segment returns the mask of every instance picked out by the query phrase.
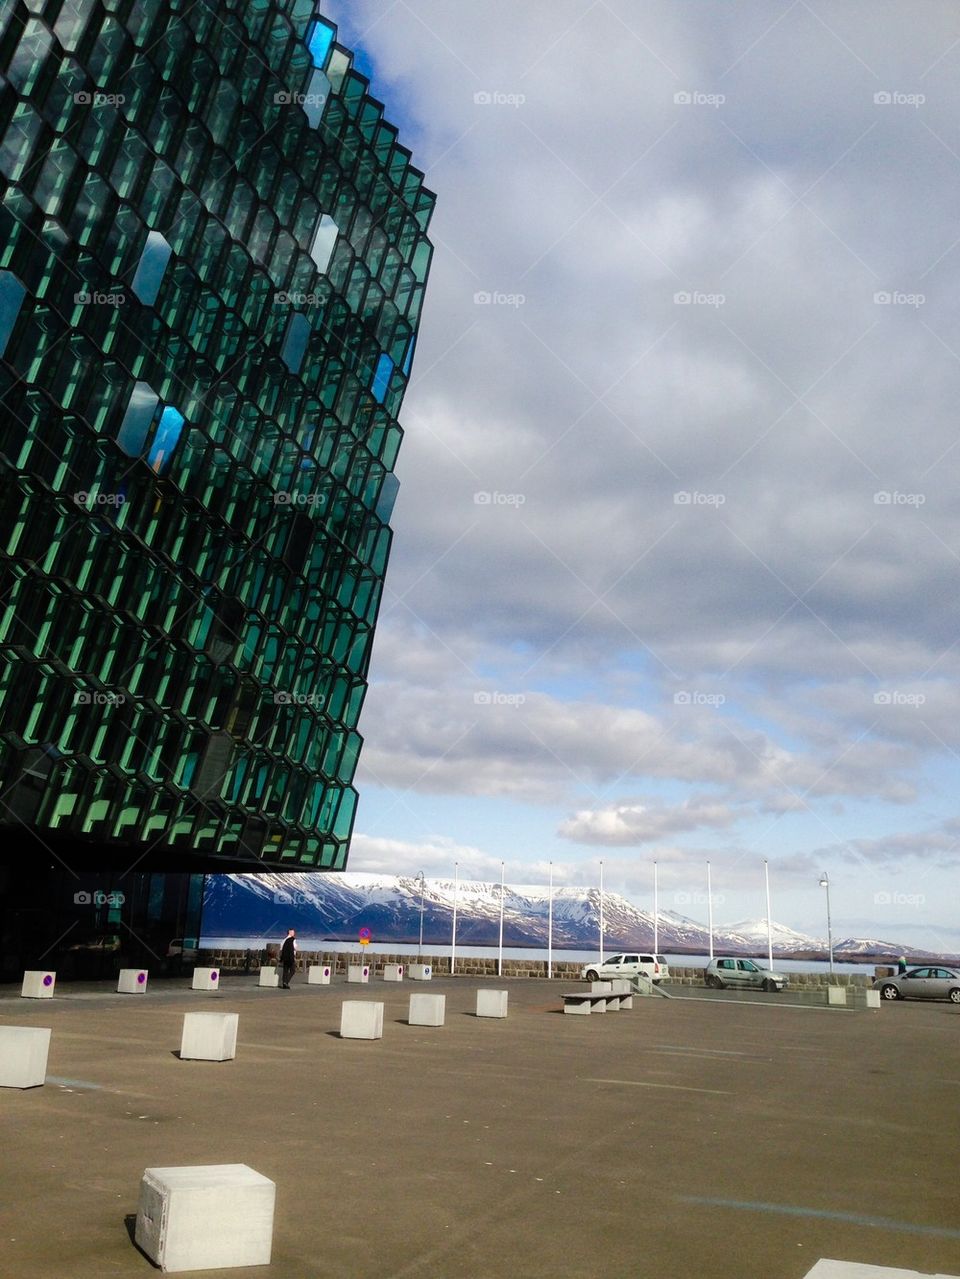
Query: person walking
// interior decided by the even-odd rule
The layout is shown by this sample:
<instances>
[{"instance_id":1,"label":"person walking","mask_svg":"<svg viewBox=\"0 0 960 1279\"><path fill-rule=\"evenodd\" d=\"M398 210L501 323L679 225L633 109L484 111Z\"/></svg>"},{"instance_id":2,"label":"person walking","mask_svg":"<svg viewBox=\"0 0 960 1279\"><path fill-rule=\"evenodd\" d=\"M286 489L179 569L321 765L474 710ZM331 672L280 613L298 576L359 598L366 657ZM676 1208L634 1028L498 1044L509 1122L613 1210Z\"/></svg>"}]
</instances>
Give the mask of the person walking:
<instances>
[{"instance_id":1,"label":"person walking","mask_svg":"<svg viewBox=\"0 0 960 1279\"><path fill-rule=\"evenodd\" d=\"M905 958L905 956L901 955L898 960L898 975L902 976L907 970L907 964Z\"/></svg>"},{"instance_id":2,"label":"person walking","mask_svg":"<svg viewBox=\"0 0 960 1279\"><path fill-rule=\"evenodd\" d=\"M295 971L297 951L295 929L289 929L280 949L280 963L282 971L281 988L290 990L290 981Z\"/></svg>"}]
</instances>

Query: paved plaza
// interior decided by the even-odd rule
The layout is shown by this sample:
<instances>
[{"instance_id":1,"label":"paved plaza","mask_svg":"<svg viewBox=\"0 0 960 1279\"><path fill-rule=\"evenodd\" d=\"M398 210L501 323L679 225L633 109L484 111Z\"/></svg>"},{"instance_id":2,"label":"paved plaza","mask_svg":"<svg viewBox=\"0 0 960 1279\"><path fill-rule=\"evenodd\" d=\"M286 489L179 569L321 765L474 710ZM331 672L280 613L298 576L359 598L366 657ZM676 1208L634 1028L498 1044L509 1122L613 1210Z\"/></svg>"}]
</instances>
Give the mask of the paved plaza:
<instances>
[{"instance_id":1,"label":"paved plaza","mask_svg":"<svg viewBox=\"0 0 960 1279\"><path fill-rule=\"evenodd\" d=\"M256 988L256 976L225 976L216 996L190 991L186 981L154 982L144 996L112 994L106 985L62 985L55 1000L24 1000L10 987L0 989L0 1024L53 1027L47 1084L28 1091L0 1089L0 1274L26 1279L124 1279L158 1273L130 1241L140 1179L145 1167L243 1162L277 1183L277 1205L271 1266L196 1273L322 1279L802 1279L822 1257L960 1276L957 1152L960 1135L960 1008L904 1003L868 1011L689 999L636 999L632 1010L576 1018L559 1013L561 983L440 978L431 983L307 986L299 974L290 992ZM184 1011L239 1012L237 1059L225 1062L181 1061L177 1054ZM384 1038L371 1042L340 1040L340 1003L345 998L384 1002ZM406 1025L409 995L425 991L446 995L446 1025L438 1028ZM509 989L508 1020L473 1016L479 987Z\"/></svg>"}]
</instances>

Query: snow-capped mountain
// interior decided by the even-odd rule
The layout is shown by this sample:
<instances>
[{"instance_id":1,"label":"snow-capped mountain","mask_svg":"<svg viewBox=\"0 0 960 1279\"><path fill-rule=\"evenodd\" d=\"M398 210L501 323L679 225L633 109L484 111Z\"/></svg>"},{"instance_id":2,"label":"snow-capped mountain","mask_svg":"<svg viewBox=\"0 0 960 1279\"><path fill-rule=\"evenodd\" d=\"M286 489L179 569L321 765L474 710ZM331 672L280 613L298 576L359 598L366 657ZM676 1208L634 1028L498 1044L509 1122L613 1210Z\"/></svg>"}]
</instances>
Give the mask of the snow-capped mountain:
<instances>
[{"instance_id":1,"label":"snow-capped mountain","mask_svg":"<svg viewBox=\"0 0 960 1279\"><path fill-rule=\"evenodd\" d=\"M282 936L288 926L307 936L346 941L356 941L360 927L369 928L375 942L417 943L421 920L421 880L407 876L278 872L207 876L202 929L204 936L257 937ZM422 885L424 946L444 946L450 944L454 903L457 910L457 938L460 945L497 945L500 925L500 883L425 879ZM555 887L553 898L553 946L558 949L596 949L599 941L601 900L598 888ZM548 939L549 895L543 886L505 886L503 904L503 941L509 947L545 947ZM617 893L605 892L602 899L605 949L653 949L655 933L653 912L639 908ZM710 945L707 927L672 911L661 911L656 924L657 949L672 953L706 953ZM767 920L746 920L714 929L713 944L717 953L765 953L767 946ZM780 956L824 954L827 944L776 922L772 924L773 951ZM897 943L851 939L834 944L834 955L885 956L920 953Z\"/></svg>"}]
</instances>

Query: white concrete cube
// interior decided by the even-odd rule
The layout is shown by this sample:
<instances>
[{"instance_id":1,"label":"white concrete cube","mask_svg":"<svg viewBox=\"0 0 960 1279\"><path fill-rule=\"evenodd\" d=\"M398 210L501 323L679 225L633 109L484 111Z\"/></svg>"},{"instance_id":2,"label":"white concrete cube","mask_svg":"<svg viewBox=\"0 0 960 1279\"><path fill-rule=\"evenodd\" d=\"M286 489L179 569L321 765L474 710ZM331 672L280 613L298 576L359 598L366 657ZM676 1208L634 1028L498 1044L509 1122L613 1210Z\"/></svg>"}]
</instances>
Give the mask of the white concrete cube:
<instances>
[{"instance_id":1,"label":"white concrete cube","mask_svg":"<svg viewBox=\"0 0 960 1279\"><path fill-rule=\"evenodd\" d=\"M25 1027L0 1025L0 1087L27 1088L43 1085L45 1080L51 1028Z\"/></svg>"},{"instance_id":2,"label":"white concrete cube","mask_svg":"<svg viewBox=\"0 0 960 1279\"><path fill-rule=\"evenodd\" d=\"M238 1028L238 1014L234 1013L184 1013L180 1054L181 1059L223 1061L235 1058Z\"/></svg>"},{"instance_id":3,"label":"white concrete cube","mask_svg":"<svg viewBox=\"0 0 960 1279\"><path fill-rule=\"evenodd\" d=\"M357 983L364 984L368 983L370 971L369 965L348 965L347 978L348 983Z\"/></svg>"},{"instance_id":4,"label":"white concrete cube","mask_svg":"<svg viewBox=\"0 0 960 1279\"><path fill-rule=\"evenodd\" d=\"M633 1005L633 999L632 994L622 994L620 997L620 1010L628 1009L632 1009Z\"/></svg>"},{"instance_id":5,"label":"white concrete cube","mask_svg":"<svg viewBox=\"0 0 960 1279\"><path fill-rule=\"evenodd\" d=\"M141 1182L134 1241L163 1272L266 1265L270 1264L276 1189L274 1182L243 1164L145 1169Z\"/></svg>"},{"instance_id":6,"label":"white concrete cube","mask_svg":"<svg viewBox=\"0 0 960 1279\"><path fill-rule=\"evenodd\" d=\"M327 985L331 983L332 970L330 965L309 965L307 971L307 980L308 984L316 984Z\"/></svg>"},{"instance_id":7,"label":"white concrete cube","mask_svg":"<svg viewBox=\"0 0 960 1279\"><path fill-rule=\"evenodd\" d=\"M597 993L612 992L613 988L613 981L601 980L592 982L590 988L592 993Z\"/></svg>"},{"instance_id":8,"label":"white concrete cube","mask_svg":"<svg viewBox=\"0 0 960 1279\"><path fill-rule=\"evenodd\" d=\"M632 989L631 982L627 979L612 979L610 982L610 988L613 993L630 996Z\"/></svg>"},{"instance_id":9,"label":"white concrete cube","mask_svg":"<svg viewBox=\"0 0 960 1279\"><path fill-rule=\"evenodd\" d=\"M832 985L828 987L828 1005L845 1006L847 1002L847 988L842 986L836 986Z\"/></svg>"},{"instance_id":10,"label":"white concrete cube","mask_svg":"<svg viewBox=\"0 0 960 1279\"><path fill-rule=\"evenodd\" d=\"M219 989L220 970L203 967L196 967L193 974L192 989L206 991L215 991Z\"/></svg>"},{"instance_id":11,"label":"white concrete cube","mask_svg":"<svg viewBox=\"0 0 960 1279\"><path fill-rule=\"evenodd\" d=\"M384 1006L381 1001L343 1001L341 1008L341 1025L340 1032L341 1038L374 1039L382 1039Z\"/></svg>"},{"instance_id":12,"label":"white concrete cube","mask_svg":"<svg viewBox=\"0 0 960 1279\"><path fill-rule=\"evenodd\" d=\"M432 994L412 994L409 1003L408 1022L412 1025L435 1026L443 1026L445 1015L445 996Z\"/></svg>"},{"instance_id":13,"label":"white concrete cube","mask_svg":"<svg viewBox=\"0 0 960 1279\"><path fill-rule=\"evenodd\" d=\"M386 981L399 982L403 981L404 969L403 965L397 964L384 964L383 979Z\"/></svg>"},{"instance_id":14,"label":"white concrete cube","mask_svg":"<svg viewBox=\"0 0 960 1279\"><path fill-rule=\"evenodd\" d=\"M879 990L868 989L865 992L867 1008L875 1008L879 1009L881 1006L881 996Z\"/></svg>"},{"instance_id":15,"label":"white concrete cube","mask_svg":"<svg viewBox=\"0 0 960 1279\"><path fill-rule=\"evenodd\" d=\"M476 1017L506 1018L508 1014L508 992L499 990L482 990L477 990L476 1011Z\"/></svg>"},{"instance_id":16,"label":"white concrete cube","mask_svg":"<svg viewBox=\"0 0 960 1279\"><path fill-rule=\"evenodd\" d=\"M564 1007L564 1013L570 1015L589 1015L592 1011L590 1001L586 1000L578 1001L565 1002Z\"/></svg>"},{"instance_id":17,"label":"white concrete cube","mask_svg":"<svg viewBox=\"0 0 960 1279\"><path fill-rule=\"evenodd\" d=\"M56 972L37 970L29 970L24 972L21 993L21 997L34 998L53 998L56 978Z\"/></svg>"},{"instance_id":18,"label":"white concrete cube","mask_svg":"<svg viewBox=\"0 0 960 1279\"><path fill-rule=\"evenodd\" d=\"M276 968L264 966L259 969L259 979L258 984L260 987L279 988L279 974Z\"/></svg>"},{"instance_id":19,"label":"white concrete cube","mask_svg":"<svg viewBox=\"0 0 960 1279\"><path fill-rule=\"evenodd\" d=\"M432 979L432 966L427 964L418 963L408 965L407 972L407 976L412 980L427 981Z\"/></svg>"},{"instance_id":20,"label":"white concrete cube","mask_svg":"<svg viewBox=\"0 0 960 1279\"><path fill-rule=\"evenodd\" d=\"M117 993L145 993L147 988L148 976L147 970L139 969L121 969L119 973Z\"/></svg>"}]
</instances>

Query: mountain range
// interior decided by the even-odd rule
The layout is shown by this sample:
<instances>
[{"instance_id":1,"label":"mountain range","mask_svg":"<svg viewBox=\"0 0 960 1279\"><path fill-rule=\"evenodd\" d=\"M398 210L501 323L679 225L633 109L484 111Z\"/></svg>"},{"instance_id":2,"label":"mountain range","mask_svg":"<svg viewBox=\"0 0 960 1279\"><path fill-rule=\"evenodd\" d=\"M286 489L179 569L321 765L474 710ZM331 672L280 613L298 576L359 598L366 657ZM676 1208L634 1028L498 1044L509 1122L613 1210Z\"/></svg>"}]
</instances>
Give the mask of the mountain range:
<instances>
[{"instance_id":1,"label":"mountain range","mask_svg":"<svg viewBox=\"0 0 960 1279\"><path fill-rule=\"evenodd\" d=\"M500 883L423 879L404 876L280 872L213 875L206 877L202 929L203 936L259 939L281 936L291 926L301 935L333 941L357 941L361 927L368 929L373 943L417 944L420 934L422 901L423 948L450 945L455 901L458 945L496 946L500 938ZM598 888L561 887L553 891L553 948L591 950L599 946L601 897ZM544 886L506 886L503 895L503 946L541 949L548 944L549 894ZM640 909L618 893L603 893L604 949L654 949L654 912ZM657 913L656 948L674 954L705 954L709 951L710 935L706 926L672 911ZM741 954L767 954L767 922L762 918L713 927L714 952ZM921 957L923 952L893 941L847 938L834 943L834 957L864 960L902 955ZM828 943L772 922L773 952L782 958L825 958Z\"/></svg>"}]
</instances>

